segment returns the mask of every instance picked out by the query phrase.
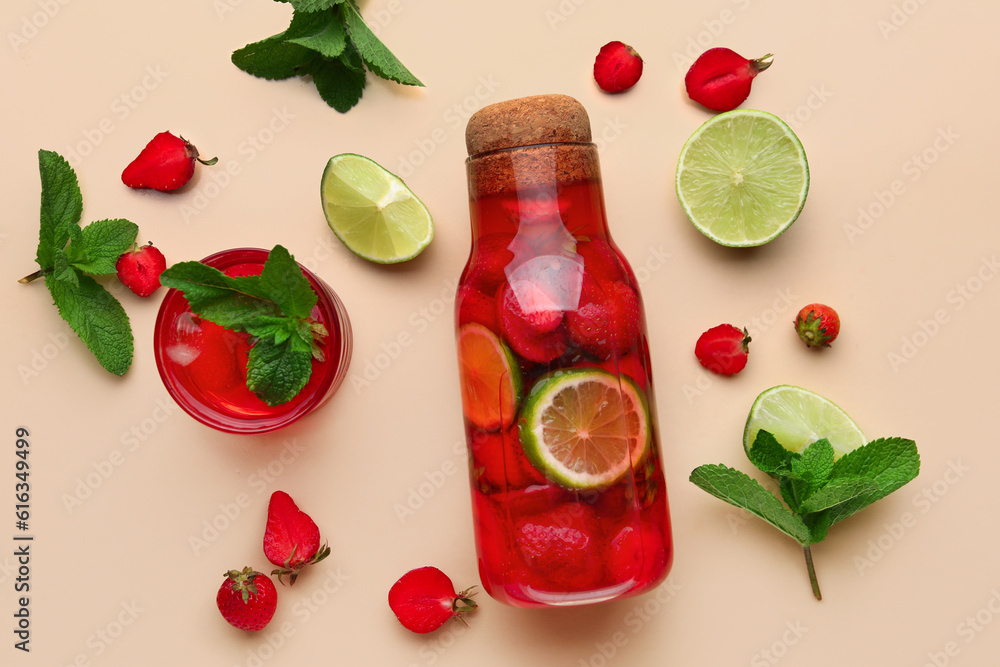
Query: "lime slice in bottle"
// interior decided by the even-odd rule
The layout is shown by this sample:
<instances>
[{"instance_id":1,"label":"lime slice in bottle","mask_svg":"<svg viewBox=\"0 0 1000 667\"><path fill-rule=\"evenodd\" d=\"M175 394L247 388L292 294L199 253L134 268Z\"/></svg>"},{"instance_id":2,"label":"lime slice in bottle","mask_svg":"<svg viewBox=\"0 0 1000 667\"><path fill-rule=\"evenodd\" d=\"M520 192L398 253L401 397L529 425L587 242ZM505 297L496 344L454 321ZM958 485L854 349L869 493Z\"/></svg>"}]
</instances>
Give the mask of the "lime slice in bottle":
<instances>
[{"instance_id":1,"label":"lime slice in bottle","mask_svg":"<svg viewBox=\"0 0 1000 667\"><path fill-rule=\"evenodd\" d=\"M462 398L464 414L478 428L491 431L510 426L514 422L521 389L520 369L512 353L500 339L486 327L477 323L468 323L459 329L457 341Z\"/></svg>"},{"instance_id":2,"label":"lime slice in bottle","mask_svg":"<svg viewBox=\"0 0 1000 667\"><path fill-rule=\"evenodd\" d=\"M744 431L744 448L748 453L760 429L767 431L788 451L800 452L813 442L825 438L832 444L835 459L867 443L860 428L842 409L828 399L808 390L789 385L779 385L766 390L758 396L751 407Z\"/></svg>"},{"instance_id":3,"label":"lime slice in bottle","mask_svg":"<svg viewBox=\"0 0 1000 667\"><path fill-rule=\"evenodd\" d=\"M537 381L525 401L520 427L520 437L525 453L534 466L554 482L564 487L574 489L600 488L614 483L645 456L651 439L648 407L643 393L630 378L616 376L600 369L575 369L556 372Z\"/></svg>"},{"instance_id":4,"label":"lime slice in bottle","mask_svg":"<svg viewBox=\"0 0 1000 667\"><path fill-rule=\"evenodd\" d=\"M402 262L416 257L433 239L432 218L427 208L399 178L368 158L356 154L344 153L330 159L323 173L321 184L322 205L329 226L346 247L362 258L382 264Z\"/></svg>"},{"instance_id":5,"label":"lime slice in bottle","mask_svg":"<svg viewBox=\"0 0 1000 667\"><path fill-rule=\"evenodd\" d=\"M716 115L706 122L687 140L680 154L676 175L676 192L682 208L698 230L721 245L733 247L762 246L783 233L798 217L805 202L809 186L809 173L806 155L800 141L788 125L772 114L752 109L738 109Z\"/></svg>"}]
</instances>

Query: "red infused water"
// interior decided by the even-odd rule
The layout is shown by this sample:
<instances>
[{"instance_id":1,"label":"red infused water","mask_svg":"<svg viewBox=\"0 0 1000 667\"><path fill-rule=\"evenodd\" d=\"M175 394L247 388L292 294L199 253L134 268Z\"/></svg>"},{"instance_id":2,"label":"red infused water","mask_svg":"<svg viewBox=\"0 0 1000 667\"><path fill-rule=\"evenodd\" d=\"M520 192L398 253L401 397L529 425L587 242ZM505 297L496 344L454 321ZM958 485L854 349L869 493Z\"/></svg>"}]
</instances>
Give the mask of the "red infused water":
<instances>
[{"instance_id":1,"label":"red infused water","mask_svg":"<svg viewBox=\"0 0 1000 667\"><path fill-rule=\"evenodd\" d=\"M672 542L642 302L634 275L608 233L597 157L586 114L576 101L563 96L542 96L492 105L474 115L467 130L472 252L460 279L456 308L457 342L479 568L483 586L496 599L516 606L535 607L587 604L648 591L665 578L672 562Z\"/></svg>"},{"instance_id":2,"label":"red infused water","mask_svg":"<svg viewBox=\"0 0 1000 667\"><path fill-rule=\"evenodd\" d=\"M319 407L330 398L343 381L351 357L352 337L348 315L338 297L322 280L303 268L304 273L319 298L310 316L325 326L329 334L322 347L325 358L322 362L313 359L312 374L307 384L290 402L270 407L246 387L246 366L250 345L247 334L234 332L203 319L191 311L182 293L177 290L169 290L161 304L154 330L154 353L160 375L169 393L185 411L200 422L223 431L235 433L262 433L286 426ZM260 274L268 251L257 249L232 249L207 257L201 262L234 277Z\"/></svg>"}]
</instances>

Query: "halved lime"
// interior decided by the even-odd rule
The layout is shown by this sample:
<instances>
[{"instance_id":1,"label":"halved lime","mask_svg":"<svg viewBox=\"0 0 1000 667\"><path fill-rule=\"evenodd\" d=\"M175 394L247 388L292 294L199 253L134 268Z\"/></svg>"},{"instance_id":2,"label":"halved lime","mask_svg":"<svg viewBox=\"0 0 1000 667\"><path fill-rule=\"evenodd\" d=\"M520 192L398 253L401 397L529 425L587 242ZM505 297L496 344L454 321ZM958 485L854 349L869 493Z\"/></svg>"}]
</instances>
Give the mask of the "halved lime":
<instances>
[{"instance_id":1,"label":"halved lime","mask_svg":"<svg viewBox=\"0 0 1000 667\"><path fill-rule=\"evenodd\" d=\"M630 378L616 376L600 369L573 369L554 373L541 379L533 386L526 399L520 423L520 437L525 453L534 466L551 480L564 487L578 489L603 487L614 483L645 456L651 439L648 407L643 393Z\"/></svg>"},{"instance_id":2,"label":"halved lime","mask_svg":"<svg viewBox=\"0 0 1000 667\"><path fill-rule=\"evenodd\" d=\"M809 172L805 152L799 140L788 125L772 114L752 109L738 109L716 115L702 125L687 141L681 151L676 174L676 190L681 206L696 228L711 239L725 246L744 247L763 245L780 235L797 219L805 202L809 186Z\"/></svg>"},{"instance_id":3,"label":"halved lime","mask_svg":"<svg viewBox=\"0 0 1000 667\"><path fill-rule=\"evenodd\" d=\"M828 399L811 391L790 385L779 385L766 390L758 396L751 407L744 431L744 448L748 453L759 431L766 430L788 451L800 452L813 442L825 438L832 444L835 459L867 443L862 431L844 410Z\"/></svg>"},{"instance_id":4,"label":"halved lime","mask_svg":"<svg viewBox=\"0 0 1000 667\"><path fill-rule=\"evenodd\" d=\"M330 158L323 174L321 184L322 205L329 226L346 247L359 256L377 263L396 263L415 258L433 239L433 223L429 211L399 177L391 173L369 158L355 154L346 153Z\"/></svg>"},{"instance_id":5,"label":"halved lime","mask_svg":"<svg viewBox=\"0 0 1000 667\"><path fill-rule=\"evenodd\" d=\"M457 341L462 398L465 416L476 426L488 432L510 426L514 421L521 388L520 369L510 350L492 331L479 323L468 323L459 329Z\"/></svg>"}]
</instances>

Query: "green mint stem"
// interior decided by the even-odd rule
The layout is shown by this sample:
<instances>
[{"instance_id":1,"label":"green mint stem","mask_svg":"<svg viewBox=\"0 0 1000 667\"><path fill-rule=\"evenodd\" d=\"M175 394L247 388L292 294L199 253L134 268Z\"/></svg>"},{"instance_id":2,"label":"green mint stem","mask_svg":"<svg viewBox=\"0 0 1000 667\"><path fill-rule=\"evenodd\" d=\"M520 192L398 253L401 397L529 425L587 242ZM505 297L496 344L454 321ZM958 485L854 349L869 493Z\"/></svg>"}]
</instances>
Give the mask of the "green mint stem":
<instances>
[{"instance_id":1,"label":"green mint stem","mask_svg":"<svg viewBox=\"0 0 1000 667\"><path fill-rule=\"evenodd\" d=\"M22 284L27 284L35 280L44 276L47 272L51 270L51 266L49 269L40 269L18 280L18 282Z\"/></svg>"},{"instance_id":2,"label":"green mint stem","mask_svg":"<svg viewBox=\"0 0 1000 667\"><path fill-rule=\"evenodd\" d=\"M822 595L819 586L816 574L811 551L811 545L806 545L803 549L812 590L814 595L817 600L822 600Z\"/></svg>"}]
</instances>

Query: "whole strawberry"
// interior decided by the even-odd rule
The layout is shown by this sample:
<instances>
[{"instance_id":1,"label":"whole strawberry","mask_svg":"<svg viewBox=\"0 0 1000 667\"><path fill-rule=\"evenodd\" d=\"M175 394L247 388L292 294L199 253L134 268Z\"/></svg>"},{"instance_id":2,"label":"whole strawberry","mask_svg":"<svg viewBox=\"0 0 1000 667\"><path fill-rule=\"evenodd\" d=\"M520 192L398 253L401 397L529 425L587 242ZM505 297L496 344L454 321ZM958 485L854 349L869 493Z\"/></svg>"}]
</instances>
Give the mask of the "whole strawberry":
<instances>
[{"instance_id":1,"label":"whole strawberry","mask_svg":"<svg viewBox=\"0 0 1000 667\"><path fill-rule=\"evenodd\" d=\"M695 354L702 365L711 371L724 375L730 375L738 373L746 366L749 350L748 346L751 340L746 329L741 329L729 324L723 324L712 328L702 334L696 343Z\"/></svg>"},{"instance_id":2,"label":"whole strawberry","mask_svg":"<svg viewBox=\"0 0 1000 667\"><path fill-rule=\"evenodd\" d=\"M689 97L696 102L714 111L722 112L734 109L747 99L750 92L753 78L772 64L771 54L752 60L747 59L727 48L717 47L704 52L693 64L685 76L685 84Z\"/></svg>"},{"instance_id":3,"label":"whole strawberry","mask_svg":"<svg viewBox=\"0 0 1000 667\"><path fill-rule=\"evenodd\" d=\"M594 78L603 91L611 93L621 92L627 90L636 84L641 76L643 68L643 60L633 48L619 41L613 41L604 45L600 50L594 65Z\"/></svg>"},{"instance_id":4,"label":"whole strawberry","mask_svg":"<svg viewBox=\"0 0 1000 667\"><path fill-rule=\"evenodd\" d=\"M217 594L217 605L224 619L238 629L253 632L259 631L268 625L275 613L277 602L277 591L272 581L265 575L247 566L242 571L232 570L226 573L226 577Z\"/></svg>"},{"instance_id":5,"label":"whole strawberry","mask_svg":"<svg viewBox=\"0 0 1000 667\"><path fill-rule=\"evenodd\" d=\"M839 316L833 308L824 304L814 303L803 307L799 312L795 320L795 329L799 336L808 347L829 347L839 334L841 325Z\"/></svg>"},{"instance_id":6,"label":"whole strawberry","mask_svg":"<svg viewBox=\"0 0 1000 667\"><path fill-rule=\"evenodd\" d=\"M617 281L603 282L585 273L582 281L580 303L577 310L566 313L566 323L571 341L577 346L600 360L606 360L615 355L621 355L638 346L641 329L640 303L635 291L626 283Z\"/></svg>"},{"instance_id":7,"label":"whole strawberry","mask_svg":"<svg viewBox=\"0 0 1000 667\"><path fill-rule=\"evenodd\" d=\"M389 606L404 627L416 633L427 633L437 629L453 616L461 619L462 615L477 608L477 604L472 599L472 588L456 593L451 579L436 567L422 567L406 573L392 586L388 594Z\"/></svg>"},{"instance_id":8,"label":"whole strawberry","mask_svg":"<svg viewBox=\"0 0 1000 667\"><path fill-rule=\"evenodd\" d=\"M160 275L166 268L165 258L161 251L150 244L135 248L122 254L116 262L116 269L119 280L134 293L141 297L148 297L160 287Z\"/></svg>"},{"instance_id":9,"label":"whole strawberry","mask_svg":"<svg viewBox=\"0 0 1000 667\"><path fill-rule=\"evenodd\" d=\"M263 545L265 555L271 563L280 567L271 572L283 583L282 576L289 575L289 585L294 584L300 570L307 565L318 563L330 554L330 549L325 543L321 546L319 529L310 516L300 510L290 496L283 491L275 491L270 499Z\"/></svg>"},{"instance_id":10,"label":"whole strawberry","mask_svg":"<svg viewBox=\"0 0 1000 667\"><path fill-rule=\"evenodd\" d=\"M121 177L124 184L131 188L140 189L152 189L164 192L173 191L185 185L193 175L196 161L206 165L215 164L219 159L201 160L197 149L187 141L168 132L161 132L154 137L131 163L124 170Z\"/></svg>"}]
</instances>

